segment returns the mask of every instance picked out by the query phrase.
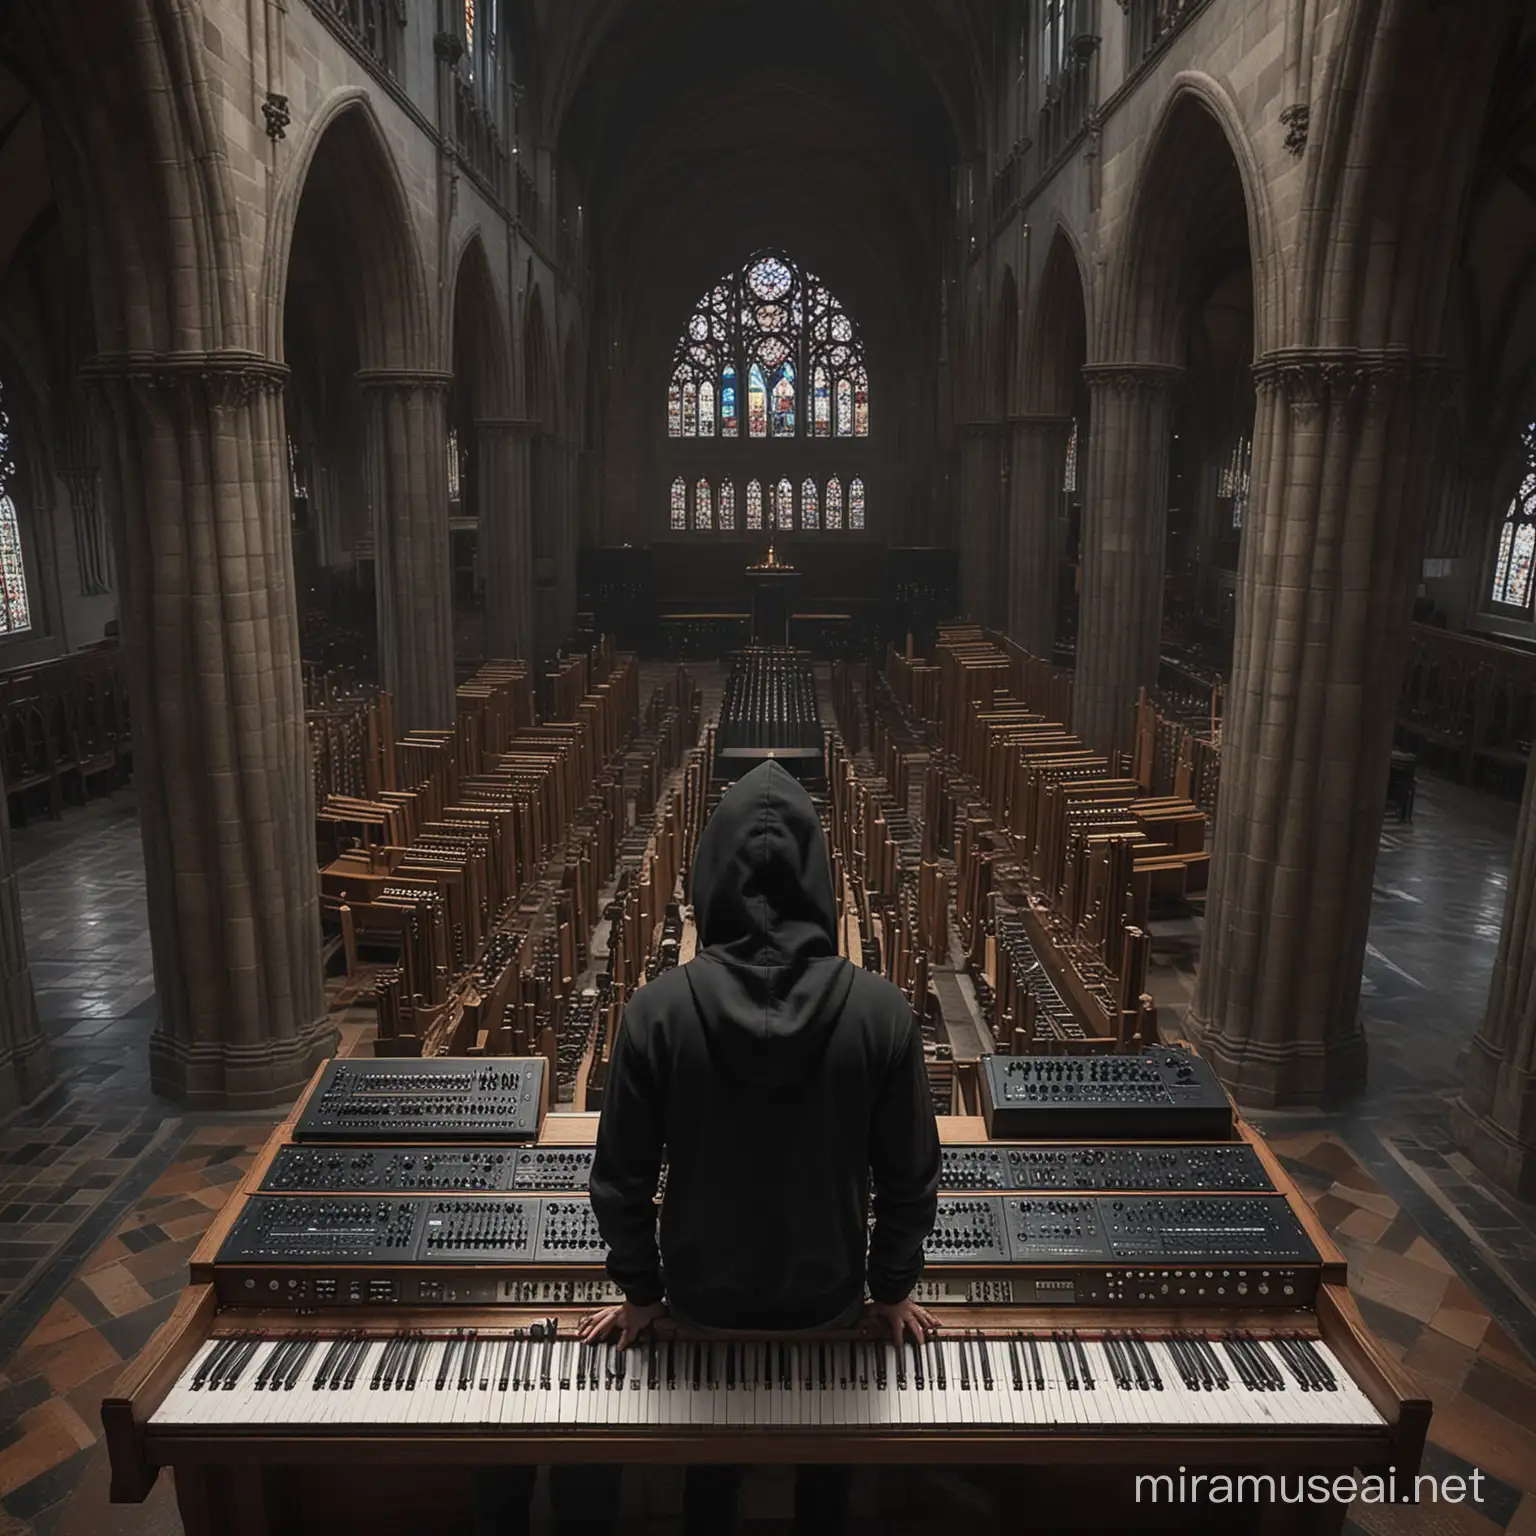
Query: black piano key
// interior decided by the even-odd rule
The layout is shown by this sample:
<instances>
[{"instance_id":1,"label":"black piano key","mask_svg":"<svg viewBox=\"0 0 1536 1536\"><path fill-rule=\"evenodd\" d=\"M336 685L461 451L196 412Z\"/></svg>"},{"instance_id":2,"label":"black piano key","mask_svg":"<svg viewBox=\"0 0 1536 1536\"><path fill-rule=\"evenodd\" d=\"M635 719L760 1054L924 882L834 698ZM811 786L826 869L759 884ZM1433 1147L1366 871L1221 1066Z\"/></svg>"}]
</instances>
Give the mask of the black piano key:
<instances>
[{"instance_id":1,"label":"black piano key","mask_svg":"<svg viewBox=\"0 0 1536 1536\"><path fill-rule=\"evenodd\" d=\"M397 1335L387 1342L375 1365L370 1381L370 1390L377 1391L385 1389L393 1369L395 1358L402 1347L402 1337Z\"/></svg>"},{"instance_id":2,"label":"black piano key","mask_svg":"<svg viewBox=\"0 0 1536 1536\"><path fill-rule=\"evenodd\" d=\"M892 1345L892 1349L894 1357L896 1379L898 1390L905 1390L907 1385L906 1357L905 1352L900 1345Z\"/></svg>"},{"instance_id":3,"label":"black piano key","mask_svg":"<svg viewBox=\"0 0 1536 1536\"><path fill-rule=\"evenodd\" d=\"M1260 1390L1259 1384L1248 1361L1235 1336L1228 1334L1221 1341L1222 1348L1243 1386L1250 1391Z\"/></svg>"},{"instance_id":4,"label":"black piano key","mask_svg":"<svg viewBox=\"0 0 1536 1536\"><path fill-rule=\"evenodd\" d=\"M691 1387L696 1390L702 1387L704 1364L704 1349L699 1340L690 1341L685 1347L685 1355L691 1367Z\"/></svg>"},{"instance_id":5,"label":"black piano key","mask_svg":"<svg viewBox=\"0 0 1536 1536\"><path fill-rule=\"evenodd\" d=\"M552 1375L558 1328L558 1318L546 1319L544 1345L540 1363L540 1387L545 1390L550 1390L552 1383ZM651 1338L652 1357L654 1361L654 1332Z\"/></svg>"},{"instance_id":6,"label":"black piano key","mask_svg":"<svg viewBox=\"0 0 1536 1536\"><path fill-rule=\"evenodd\" d=\"M1042 1362L1040 1356L1037 1340L1032 1336L1027 1341L1033 1373L1035 1391L1045 1391L1045 1381Z\"/></svg>"},{"instance_id":7,"label":"black piano key","mask_svg":"<svg viewBox=\"0 0 1536 1536\"><path fill-rule=\"evenodd\" d=\"M1014 1391L1022 1393L1024 1386L1017 1337L1010 1334L1008 1338L1008 1345L1012 1384ZM941 1386L945 1385L941 1379Z\"/></svg>"},{"instance_id":8,"label":"black piano key","mask_svg":"<svg viewBox=\"0 0 1536 1536\"><path fill-rule=\"evenodd\" d=\"M512 1385L512 1373L516 1343L516 1334L511 1334L502 1340L498 1351L495 1372L497 1390L502 1393L508 1392Z\"/></svg>"},{"instance_id":9,"label":"black piano key","mask_svg":"<svg viewBox=\"0 0 1536 1536\"><path fill-rule=\"evenodd\" d=\"M222 1384L223 1390L233 1390L242 1377L247 1367L259 1348L261 1341L257 1338L252 1338L246 1342L227 1364L224 1371Z\"/></svg>"},{"instance_id":10,"label":"black piano key","mask_svg":"<svg viewBox=\"0 0 1536 1536\"><path fill-rule=\"evenodd\" d=\"M1285 1385L1284 1378L1259 1340L1250 1335L1243 1339L1257 1368L1265 1378L1270 1390L1282 1390Z\"/></svg>"},{"instance_id":11,"label":"black piano key","mask_svg":"<svg viewBox=\"0 0 1536 1536\"><path fill-rule=\"evenodd\" d=\"M234 1339L226 1338L217 1342L212 1350L199 1365L193 1376L190 1386L191 1391L201 1391L212 1374L233 1347Z\"/></svg>"},{"instance_id":12,"label":"black piano key","mask_svg":"<svg viewBox=\"0 0 1536 1536\"><path fill-rule=\"evenodd\" d=\"M648 1342L647 1375L647 1384L649 1389L656 1390L659 1386L658 1363L658 1343L653 1329Z\"/></svg>"},{"instance_id":13,"label":"black piano key","mask_svg":"<svg viewBox=\"0 0 1536 1536\"><path fill-rule=\"evenodd\" d=\"M935 1339L927 1342L924 1347L928 1357L928 1380L935 1382L939 1390L947 1390L947 1369L942 1342Z\"/></svg>"},{"instance_id":14,"label":"black piano key","mask_svg":"<svg viewBox=\"0 0 1536 1536\"><path fill-rule=\"evenodd\" d=\"M360 1337L355 1341L354 1346L347 1359L342 1384L348 1391L354 1388L360 1373L373 1346L372 1341L365 1337Z\"/></svg>"},{"instance_id":15,"label":"black piano key","mask_svg":"<svg viewBox=\"0 0 1536 1536\"><path fill-rule=\"evenodd\" d=\"M1140 1352L1147 1377L1154 1391L1164 1391L1164 1383L1155 1361L1144 1339L1138 1335L1133 1335L1134 1347Z\"/></svg>"},{"instance_id":16,"label":"black piano key","mask_svg":"<svg viewBox=\"0 0 1536 1536\"><path fill-rule=\"evenodd\" d=\"M1052 1337L1067 1390L1078 1391L1079 1383L1075 1361L1070 1353L1062 1336L1057 1334Z\"/></svg>"},{"instance_id":17,"label":"black piano key","mask_svg":"<svg viewBox=\"0 0 1536 1536\"><path fill-rule=\"evenodd\" d=\"M1188 1347L1187 1342L1174 1335L1170 1335L1163 1341L1186 1388L1192 1391L1198 1391L1205 1385L1201 1370L1194 1361Z\"/></svg>"},{"instance_id":18,"label":"black piano key","mask_svg":"<svg viewBox=\"0 0 1536 1536\"><path fill-rule=\"evenodd\" d=\"M1306 1392L1313 1390L1313 1380L1310 1370L1298 1362L1288 1339L1276 1338L1269 1341L1271 1349L1294 1379L1301 1391Z\"/></svg>"},{"instance_id":19,"label":"black piano key","mask_svg":"<svg viewBox=\"0 0 1536 1536\"><path fill-rule=\"evenodd\" d=\"M737 1383L737 1342L732 1340L726 1342L724 1346L725 1360L725 1384L728 1390L734 1390Z\"/></svg>"},{"instance_id":20,"label":"black piano key","mask_svg":"<svg viewBox=\"0 0 1536 1536\"><path fill-rule=\"evenodd\" d=\"M817 1366L818 1382L820 1390L826 1390L829 1385L827 1346L824 1341L818 1341L817 1348Z\"/></svg>"},{"instance_id":21,"label":"black piano key","mask_svg":"<svg viewBox=\"0 0 1536 1536\"><path fill-rule=\"evenodd\" d=\"M790 1390L793 1379L793 1369L789 1356L788 1350L785 1344L779 1343L777 1348L779 1371L779 1382L781 1389L786 1391Z\"/></svg>"},{"instance_id":22,"label":"black piano key","mask_svg":"<svg viewBox=\"0 0 1536 1536\"><path fill-rule=\"evenodd\" d=\"M1117 1371L1116 1384L1121 1390L1128 1391L1132 1389L1134 1380L1133 1364L1121 1338L1116 1335L1106 1335L1104 1343Z\"/></svg>"},{"instance_id":23,"label":"black piano key","mask_svg":"<svg viewBox=\"0 0 1536 1536\"><path fill-rule=\"evenodd\" d=\"M963 1332L955 1341L955 1348L959 1358L960 1374L960 1386L962 1391L969 1391L971 1387L970 1365L967 1348L967 1340Z\"/></svg>"},{"instance_id":24,"label":"black piano key","mask_svg":"<svg viewBox=\"0 0 1536 1536\"><path fill-rule=\"evenodd\" d=\"M861 1390L867 1390L869 1383L869 1343L865 1340L858 1340L857 1345L858 1371L859 1386Z\"/></svg>"},{"instance_id":25,"label":"black piano key","mask_svg":"<svg viewBox=\"0 0 1536 1536\"><path fill-rule=\"evenodd\" d=\"M439 1391L443 1390L447 1383L454 1358L460 1342L456 1334L444 1341L444 1348L435 1382L435 1389Z\"/></svg>"},{"instance_id":26,"label":"black piano key","mask_svg":"<svg viewBox=\"0 0 1536 1536\"><path fill-rule=\"evenodd\" d=\"M290 1360L282 1385L283 1390L292 1391L300 1380L305 1367L320 1341L312 1336L304 1340L301 1347Z\"/></svg>"},{"instance_id":27,"label":"black piano key","mask_svg":"<svg viewBox=\"0 0 1536 1536\"><path fill-rule=\"evenodd\" d=\"M628 1349L615 1347L614 1352L613 1379L616 1387L622 1389L626 1383Z\"/></svg>"},{"instance_id":28,"label":"black piano key","mask_svg":"<svg viewBox=\"0 0 1536 1536\"><path fill-rule=\"evenodd\" d=\"M1310 1339L1296 1338L1295 1343L1298 1355L1309 1363L1314 1370L1323 1390L1334 1392L1338 1391L1339 1385L1334 1371L1318 1349L1316 1343Z\"/></svg>"},{"instance_id":29,"label":"black piano key","mask_svg":"<svg viewBox=\"0 0 1536 1536\"><path fill-rule=\"evenodd\" d=\"M264 1357L253 1383L253 1390L258 1391L265 1390L267 1382L279 1360L289 1349L291 1341L280 1340L273 1343Z\"/></svg>"},{"instance_id":30,"label":"black piano key","mask_svg":"<svg viewBox=\"0 0 1536 1536\"><path fill-rule=\"evenodd\" d=\"M917 1390L926 1390L925 1376L921 1352L917 1344L909 1339L906 1344L911 1351L913 1364L912 1379Z\"/></svg>"},{"instance_id":31,"label":"black piano key","mask_svg":"<svg viewBox=\"0 0 1536 1536\"><path fill-rule=\"evenodd\" d=\"M458 1388L461 1392L468 1390L472 1382L474 1362L474 1357L479 1347L478 1335L472 1330L467 1334L463 1350L461 1351L457 1378Z\"/></svg>"},{"instance_id":32,"label":"black piano key","mask_svg":"<svg viewBox=\"0 0 1536 1536\"><path fill-rule=\"evenodd\" d=\"M1090 1361L1081 1341L1075 1332L1069 1336L1071 1347L1077 1358L1079 1374L1085 1391L1095 1391L1095 1383L1091 1369ZM986 1383L989 1390L992 1385L991 1378L989 1372Z\"/></svg>"},{"instance_id":33,"label":"black piano key","mask_svg":"<svg viewBox=\"0 0 1536 1536\"><path fill-rule=\"evenodd\" d=\"M1203 1360L1213 1379L1217 1391L1230 1390L1230 1377L1210 1341L1204 1338L1193 1338L1190 1343Z\"/></svg>"}]
</instances>

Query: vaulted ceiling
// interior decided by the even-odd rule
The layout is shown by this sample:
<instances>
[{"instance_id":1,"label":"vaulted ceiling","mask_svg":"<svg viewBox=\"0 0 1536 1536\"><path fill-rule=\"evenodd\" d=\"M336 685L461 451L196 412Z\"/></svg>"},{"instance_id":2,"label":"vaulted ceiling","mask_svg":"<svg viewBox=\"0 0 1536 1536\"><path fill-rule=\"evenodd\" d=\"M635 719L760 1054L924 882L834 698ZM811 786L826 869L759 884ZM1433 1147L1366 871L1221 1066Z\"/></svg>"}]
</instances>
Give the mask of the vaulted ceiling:
<instances>
[{"instance_id":1,"label":"vaulted ceiling","mask_svg":"<svg viewBox=\"0 0 1536 1536\"><path fill-rule=\"evenodd\" d=\"M937 311L937 264L951 168L977 137L983 67L998 7L975 0L672 0L564 0L546 9L540 38L541 96L546 125L584 186L602 296L622 312L607 318L635 343L651 324L674 329L704 286L756 247L781 244L823 277L873 333L902 322L920 301Z\"/></svg>"}]
</instances>

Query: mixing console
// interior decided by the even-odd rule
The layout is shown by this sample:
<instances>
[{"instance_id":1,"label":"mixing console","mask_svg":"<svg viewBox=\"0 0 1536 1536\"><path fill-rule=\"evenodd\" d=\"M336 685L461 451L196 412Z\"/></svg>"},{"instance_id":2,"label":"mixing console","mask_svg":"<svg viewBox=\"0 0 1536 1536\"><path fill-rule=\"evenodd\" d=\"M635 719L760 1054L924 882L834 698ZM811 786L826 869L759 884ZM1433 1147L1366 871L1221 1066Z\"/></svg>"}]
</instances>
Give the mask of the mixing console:
<instances>
[{"instance_id":1,"label":"mixing console","mask_svg":"<svg viewBox=\"0 0 1536 1536\"><path fill-rule=\"evenodd\" d=\"M991 1137L1130 1138L1134 1137L1231 1138L1234 1118L1230 1101L1207 1063L1182 1049L1164 1048L1138 1054L1087 1057L990 1055L983 1058L983 1111Z\"/></svg>"},{"instance_id":2,"label":"mixing console","mask_svg":"<svg viewBox=\"0 0 1536 1536\"><path fill-rule=\"evenodd\" d=\"M529 1141L537 1135L542 1114L545 1062L541 1059L484 1058L478 1060L444 1059L332 1060L306 1106L293 1135L300 1142L367 1140L410 1141Z\"/></svg>"},{"instance_id":3,"label":"mixing console","mask_svg":"<svg viewBox=\"0 0 1536 1536\"><path fill-rule=\"evenodd\" d=\"M1013 1145L999 1143L944 1146L942 1153L941 1190L1196 1191L1268 1192L1275 1189L1255 1150L1245 1142L1211 1144L1067 1145L1048 1143Z\"/></svg>"},{"instance_id":4,"label":"mixing console","mask_svg":"<svg viewBox=\"0 0 1536 1536\"><path fill-rule=\"evenodd\" d=\"M431 1193L587 1190L593 1154L590 1146L509 1148L418 1145L403 1147L286 1144L278 1150L259 1187L265 1192L414 1192Z\"/></svg>"},{"instance_id":5,"label":"mixing console","mask_svg":"<svg viewBox=\"0 0 1536 1536\"><path fill-rule=\"evenodd\" d=\"M530 1198L454 1199L426 1201L417 1258L424 1263L525 1263L535 1259L535 1230L540 1214L537 1202Z\"/></svg>"}]
</instances>

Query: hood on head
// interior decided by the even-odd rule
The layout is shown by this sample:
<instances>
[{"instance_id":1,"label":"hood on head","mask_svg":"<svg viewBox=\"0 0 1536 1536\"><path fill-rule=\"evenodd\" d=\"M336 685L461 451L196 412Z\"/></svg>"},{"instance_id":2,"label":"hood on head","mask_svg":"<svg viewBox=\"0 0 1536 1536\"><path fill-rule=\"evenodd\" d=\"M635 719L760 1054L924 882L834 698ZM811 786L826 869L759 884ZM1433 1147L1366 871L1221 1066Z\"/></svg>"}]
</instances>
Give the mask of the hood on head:
<instances>
[{"instance_id":1,"label":"hood on head","mask_svg":"<svg viewBox=\"0 0 1536 1536\"><path fill-rule=\"evenodd\" d=\"M852 967L837 955L835 902L826 843L814 806L798 780L771 760L748 773L725 794L700 837L695 857L692 890L701 954L686 971L711 1047L734 1075L769 1087L798 1080L814 1066L853 982Z\"/></svg>"}]
</instances>

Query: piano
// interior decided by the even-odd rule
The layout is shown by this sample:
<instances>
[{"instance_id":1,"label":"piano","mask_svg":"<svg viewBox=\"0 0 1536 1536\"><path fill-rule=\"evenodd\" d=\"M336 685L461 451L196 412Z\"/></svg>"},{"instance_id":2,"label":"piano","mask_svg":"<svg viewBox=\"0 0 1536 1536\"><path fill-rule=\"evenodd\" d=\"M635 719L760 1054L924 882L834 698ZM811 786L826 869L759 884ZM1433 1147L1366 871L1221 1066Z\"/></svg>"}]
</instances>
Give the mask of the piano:
<instances>
[{"instance_id":1,"label":"piano","mask_svg":"<svg viewBox=\"0 0 1536 1536\"><path fill-rule=\"evenodd\" d=\"M940 1333L921 1347L862 1330L797 1338L691 1336L663 1321L629 1352L579 1343L576 1328L591 1306L615 1297L584 1195L596 1115L541 1113L533 1140L477 1144L460 1134L434 1143L429 1121L392 1140L343 1144L298 1139L323 1068L205 1235L176 1308L102 1405L115 1502L143 1500L162 1468L173 1468L181 1519L189 1535L450 1530L466 1506L470 1468L496 1462L839 1462L906 1468L935 1463L988 1469L1061 1529L1129 1507L1137 1472L1312 1473L1391 1468L1408 1487L1421 1459L1432 1405L1366 1326L1348 1291L1345 1260L1262 1138L1236 1117L1226 1138L1084 1142L989 1140L981 1118L941 1118L945 1186L918 1296L941 1318ZM1344 1505L1287 1508L1285 1529L1338 1530ZM1200 1521L1188 1506L1162 1515L1183 1529ZM1272 1529L1277 1512L1252 1508L1252 1529Z\"/></svg>"}]
</instances>

